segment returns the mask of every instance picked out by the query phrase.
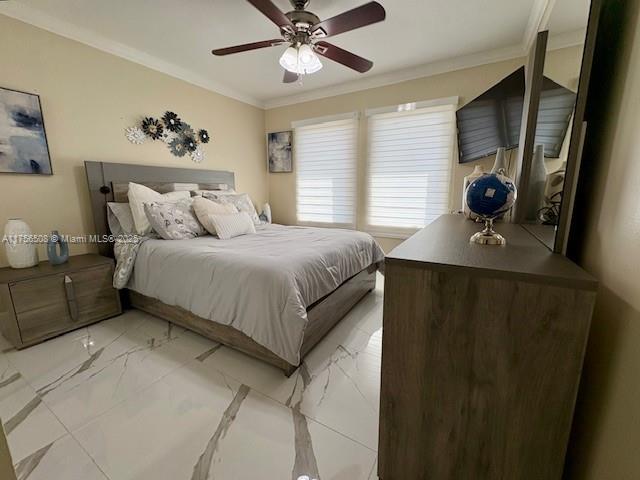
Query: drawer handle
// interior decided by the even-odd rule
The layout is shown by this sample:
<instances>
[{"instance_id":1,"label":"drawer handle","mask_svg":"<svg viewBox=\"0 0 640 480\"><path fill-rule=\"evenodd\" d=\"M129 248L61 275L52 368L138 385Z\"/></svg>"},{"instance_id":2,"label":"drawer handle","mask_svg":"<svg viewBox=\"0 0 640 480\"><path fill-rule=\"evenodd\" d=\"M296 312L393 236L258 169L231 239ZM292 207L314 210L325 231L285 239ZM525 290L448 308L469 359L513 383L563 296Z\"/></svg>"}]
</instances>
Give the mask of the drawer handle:
<instances>
[{"instance_id":1,"label":"drawer handle","mask_svg":"<svg viewBox=\"0 0 640 480\"><path fill-rule=\"evenodd\" d=\"M71 318L74 322L78 320L78 308L76 300L75 291L73 281L67 274L64 278L64 283L67 301Z\"/></svg>"}]
</instances>

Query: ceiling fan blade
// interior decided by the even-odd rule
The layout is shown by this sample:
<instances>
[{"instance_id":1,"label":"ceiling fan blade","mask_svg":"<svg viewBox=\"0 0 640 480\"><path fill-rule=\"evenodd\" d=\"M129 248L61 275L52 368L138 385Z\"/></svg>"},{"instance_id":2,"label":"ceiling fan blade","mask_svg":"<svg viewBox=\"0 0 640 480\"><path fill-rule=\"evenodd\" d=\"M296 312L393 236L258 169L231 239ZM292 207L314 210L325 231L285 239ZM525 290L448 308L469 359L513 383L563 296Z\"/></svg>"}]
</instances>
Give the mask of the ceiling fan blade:
<instances>
[{"instance_id":1,"label":"ceiling fan blade","mask_svg":"<svg viewBox=\"0 0 640 480\"><path fill-rule=\"evenodd\" d=\"M293 83L297 81L299 77L299 75L295 73L285 70L284 73L283 83Z\"/></svg>"},{"instance_id":2,"label":"ceiling fan blade","mask_svg":"<svg viewBox=\"0 0 640 480\"><path fill-rule=\"evenodd\" d=\"M379 22L386 18L386 12L382 5L374 1L348 11L323 21L313 26L310 33L315 34L319 37L323 37L322 33L327 37L336 35Z\"/></svg>"},{"instance_id":3,"label":"ceiling fan blade","mask_svg":"<svg viewBox=\"0 0 640 480\"><path fill-rule=\"evenodd\" d=\"M212 50L212 54L218 56L222 56L237 53L258 49L263 48L275 46L285 43L283 39L273 39L269 40L239 45L235 46Z\"/></svg>"},{"instance_id":4,"label":"ceiling fan blade","mask_svg":"<svg viewBox=\"0 0 640 480\"><path fill-rule=\"evenodd\" d=\"M287 16L275 5L269 0L248 0L252 5L267 17L280 28L288 27L292 33L295 31L295 26Z\"/></svg>"},{"instance_id":5,"label":"ceiling fan blade","mask_svg":"<svg viewBox=\"0 0 640 480\"><path fill-rule=\"evenodd\" d=\"M369 71L373 67L373 62L327 42L319 41L314 46L314 50L320 55L362 73Z\"/></svg>"}]
</instances>

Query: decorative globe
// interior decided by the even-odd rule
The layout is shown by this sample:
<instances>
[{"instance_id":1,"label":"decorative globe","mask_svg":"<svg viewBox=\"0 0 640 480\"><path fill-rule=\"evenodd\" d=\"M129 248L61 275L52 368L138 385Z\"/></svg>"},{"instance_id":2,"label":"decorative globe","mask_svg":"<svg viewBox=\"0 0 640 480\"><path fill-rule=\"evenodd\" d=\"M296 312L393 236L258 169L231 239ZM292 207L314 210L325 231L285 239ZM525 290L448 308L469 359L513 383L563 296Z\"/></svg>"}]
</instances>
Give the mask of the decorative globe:
<instances>
[{"instance_id":1,"label":"decorative globe","mask_svg":"<svg viewBox=\"0 0 640 480\"><path fill-rule=\"evenodd\" d=\"M481 176L469 184L466 191L465 197L467 205L472 212L483 218L494 218L508 211L515 203L517 196L517 191L513 181L509 178L503 175L495 173L488 173Z\"/></svg>"}]
</instances>

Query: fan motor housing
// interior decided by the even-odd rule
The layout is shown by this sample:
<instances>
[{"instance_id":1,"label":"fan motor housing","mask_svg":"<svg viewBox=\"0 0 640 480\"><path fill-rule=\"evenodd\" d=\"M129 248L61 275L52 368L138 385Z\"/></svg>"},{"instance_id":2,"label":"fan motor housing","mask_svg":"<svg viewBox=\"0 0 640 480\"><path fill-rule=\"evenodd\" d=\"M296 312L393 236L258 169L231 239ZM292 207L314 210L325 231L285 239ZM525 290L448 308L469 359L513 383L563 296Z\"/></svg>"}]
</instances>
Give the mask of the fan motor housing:
<instances>
[{"instance_id":1,"label":"fan motor housing","mask_svg":"<svg viewBox=\"0 0 640 480\"><path fill-rule=\"evenodd\" d=\"M308 28L320 22L320 20L318 16L311 12L306 11L302 10L293 10L285 14L297 28L299 24L308 25Z\"/></svg>"}]
</instances>

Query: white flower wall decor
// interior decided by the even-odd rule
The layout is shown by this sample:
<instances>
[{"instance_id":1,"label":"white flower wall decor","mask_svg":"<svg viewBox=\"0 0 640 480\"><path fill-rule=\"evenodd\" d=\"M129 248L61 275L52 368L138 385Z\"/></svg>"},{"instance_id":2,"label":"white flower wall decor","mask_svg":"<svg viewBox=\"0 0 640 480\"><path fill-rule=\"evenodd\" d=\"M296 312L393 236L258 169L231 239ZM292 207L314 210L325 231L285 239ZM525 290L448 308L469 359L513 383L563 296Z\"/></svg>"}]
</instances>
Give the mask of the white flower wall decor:
<instances>
[{"instance_id":1,"label":"white flower wall decor","mask_svg":"<svg viewBox=\"0 0 640 480\"><path fill-rule=\"evenodd\" d=\"M143 144L146 140L146 136L144 132L138 126L132 126L134 127L129 127L125 129L126 136L129 141L134 144L139 145Z\"/></svg>"},{"instance_id":2,"label":"white flower wall decor","mask_svg":"<svg viewBox=\"0 0 640 480\"><path fill-rule=\"evenodd\" d=\"M196 163L200 163L205 160L205 154L201 147L199 146L192 152L191 153L191 157L192 161Z\"/></svg>"}]
</instances>

